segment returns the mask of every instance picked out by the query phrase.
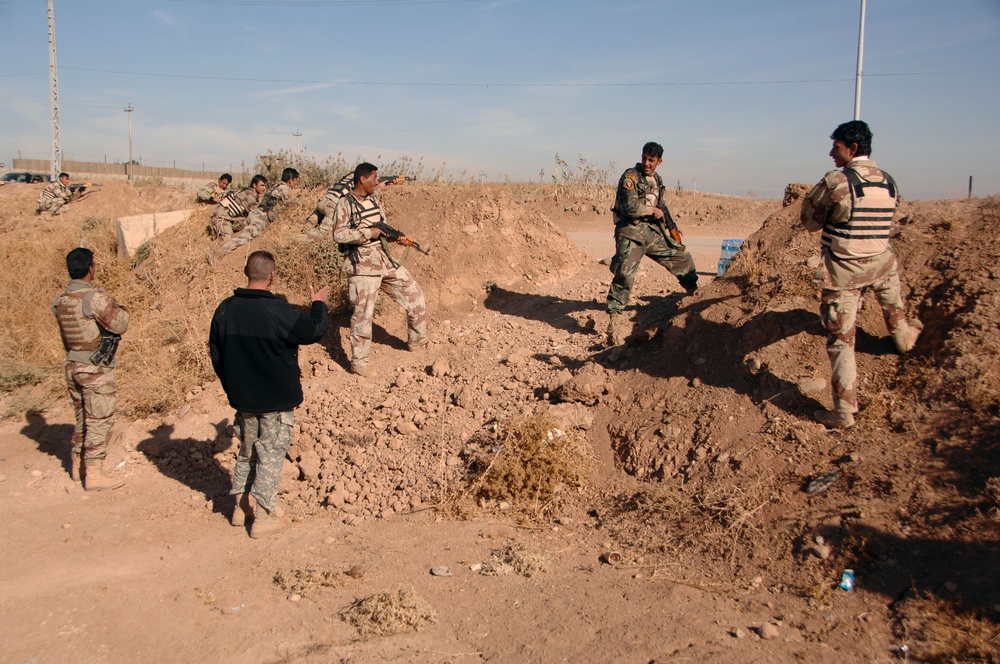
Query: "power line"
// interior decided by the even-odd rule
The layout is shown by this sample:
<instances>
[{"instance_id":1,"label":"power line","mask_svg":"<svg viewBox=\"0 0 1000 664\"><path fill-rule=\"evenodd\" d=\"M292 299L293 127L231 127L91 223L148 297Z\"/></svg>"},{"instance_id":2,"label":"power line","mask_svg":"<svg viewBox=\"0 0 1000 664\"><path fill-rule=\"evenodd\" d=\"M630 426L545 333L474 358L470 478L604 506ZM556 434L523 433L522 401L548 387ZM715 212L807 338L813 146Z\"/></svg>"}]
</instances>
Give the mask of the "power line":
<instances>
[{"instance_id":1,"label":"power line","mask_svg":"<svg viewBox=\"0 0 1000 664\"><path fill-rule=\"evenodd\" d=\"M74 67L62 67L66 69L86 72L138 76L244 82L294 84L315 84L371 86L418 87L546 88L617 87L678 87L703 86L770 85L841 82L855 80L852 78L781 79L767 80L723 81L624 82L534 83L514 82L510 83L492 82L430 82L293 79L260 78L160 73ZM933 76L975 73L995 73L1000 69L970 70L929 72L913 72L866 74L868 78L875 77Z\"/></svg>"},{"instance_id":2,"label":"power line","mask_svg":"<svg viewBox=\"0 0 1000 664\"><path fill-rule=\"evenodd\" d=\"M323 7L390 5L451 4L473 2L481 2L485 0L330 0L326 1L320 0L167 0L170 2L190 4L209 4L247 6L306 6Z\"/></svg>"}]
</instances>

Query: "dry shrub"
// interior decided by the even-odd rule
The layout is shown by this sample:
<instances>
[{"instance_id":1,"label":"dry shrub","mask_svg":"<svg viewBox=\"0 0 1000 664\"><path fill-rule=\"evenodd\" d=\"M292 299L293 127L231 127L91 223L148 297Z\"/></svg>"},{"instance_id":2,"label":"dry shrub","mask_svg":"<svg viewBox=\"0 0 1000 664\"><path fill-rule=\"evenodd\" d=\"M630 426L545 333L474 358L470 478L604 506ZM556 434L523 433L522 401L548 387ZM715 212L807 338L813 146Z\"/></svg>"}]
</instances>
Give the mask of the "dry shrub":
<instances>
[{"instance_id":1,"label":"dry shrub","mask_svg":"<svg viewBox=\"0 0 1000 664\"><path fill-rule=\"evenodd\" d=\"M355 626L362 636L387 636L409 631L417 631L437 621L437 617L432 607L424 600L418 596L412 586L399 587L395 592L382 592L357 600L339 613L341 619Z\"/></svg>"},{"instance_id":2,"label":"dry shrub","mask_svg":"<svg viewBox=\"0 0 1000 664\"><path fill-rule=\"evenodd\" d=\"M742 480L732 486L720 486L699 493L695 498L695 503L701 511L709 515L723 527L725 532L731 535L735 541L748 532L760 533L762 520L761 512L772 500L776 500L776 482L772 476L759 475L755 478Z\"/></svg>"},{"instance_id":3,"label":"dry shrub","mask_svg":"<svg viewBox=\"0 0 1000 664\"><path fill-rule=\"evenodd\" d=\"M711 522L702 517L692 497L679 486L663 485L650 485L630 494L614 496L606 513L601 514L602 523L614 540L626 548L633 548L653 553L663 553L682 550L691 546L708 530Z\"/></svg>"},{"instance_id":4,"label":"dry shrub","mask_svg":"<svg viewBox=\"0 0 1000 664\"><path fill-rule=\"evenodd\" d=\"M334 588L340 586L345 575L349 575L349 571L344 571L326 568L315 564L310 564L303 568L293 568L288 570L276 572L273 581L286 592L298 594L305 597L321 588Z\"/></svg>"},{"instance_id":5,"label":"dry shrub","mask_svg":"<svg viewBox=\"0 0 1000 664\"><path fill-rule=\"evenodd\" d=\"M494 439L475 453L471 466L473 481L468 493L480 500L508 501L515 506L532 510L537 517L548 512L556 505L560 493L567 487L581 487L586 485L592 469L592 456L584 438L577 433L565 433L556 428L551 419L543 414L504 422L497 427Z\"/></svg>"},{"instance_id":6,"label":"dry shrub","mask_svg":"<svg viewBox=\"0 0 1000 664\"><path fill-rule=\"evenodd\" d=\"M993 477L987 480L985 488L985 494L990 504L990 512L994 519L1000 519L1000 477Z\"/></svg>"},{"instance_id":7,"label":"dry shrub","mask_svg":"<svg viewBox=\"0 0 1000 664\"><path fill-rule=\"evenodd\" d=\"M948 602L930 594L905 600L900 610L898 632L900 637L910 648L911 655L918 661L929 662L956 662L968 663L1000 661L1000 638L997 623L984 615L982 611L972 609L958 610L953 602Z\"/></svg>"},{"instance_id":8,"label":"dry shrub","mask_svg":"<svg viewBox=\"0 0 1000 664\"><path fill-rule=\"evenodd\" d=\"M483 563L480 574L490 576L502 576L514 573L529 578L541 572L549 571L550 560L545 554L528 552L522 542L514 542L502 547L491 551L491 560Z\"/></svg>"}]
</instances>

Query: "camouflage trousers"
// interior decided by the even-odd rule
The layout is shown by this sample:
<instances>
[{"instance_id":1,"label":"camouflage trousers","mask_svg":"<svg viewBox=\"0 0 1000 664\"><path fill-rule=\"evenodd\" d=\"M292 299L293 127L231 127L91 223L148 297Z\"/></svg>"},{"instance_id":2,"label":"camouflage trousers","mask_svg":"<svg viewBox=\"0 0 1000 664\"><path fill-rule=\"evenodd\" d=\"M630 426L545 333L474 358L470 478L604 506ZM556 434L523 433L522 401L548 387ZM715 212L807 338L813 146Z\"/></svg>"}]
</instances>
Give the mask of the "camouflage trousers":
<instances>
[{"instance_id":1,"label":"camouflage trousers","mask_svg":"<svg viewBox=\"0 0 1000 664\"><path fill-rule=\"evenodd\" d=\"M106 459L109 436L113 428L116 403L116 386L114 368L97 366L85 363L66 361L65 372L69 394L75 414L75 425L71 447L73 456L82 455L84 459Z\"/></svg>"},{"instance_id":2,"label":"camouflage trousers","mask_svg":"<svg viewBox=\"0 0 1000 664\"><path fill-rule=\"evenodd\" d=\"M232 217L217 211L212 214L210 225L211 232L214 237L227 238L243 230L247 223L247 218L243 217Z\"/></svg>"},{"instance_id":3,"label":"camouflage trousers","mask_svg":"<svg viewBox=\"0 0 1000 664\"><path fill-rule=\"evenodd\" d=\"M235 235L230 235L222 246L222 251L231 251L250 242L268 227L270 223L270 219L267 213L259 209L255 209L250 212L245 227Z\"/></svg>"},{"instance_id":4,"label":"camouflage trousers","mask_svg":"<svg viewBox=\"0 0 1000 664\"><path fill-rule=\"evenodd\" d=\"M348 296L354 310L351 318L350 339L353 366L364 366L369 362L374 312L378 292L381 290L394 299L405 310L408 326L408 343L416 343L426 338L426 305L424 295L419 285L405 267L401 266L382 276L348 276Z\"/></svg>"},{"instance_id":5,"label":"camouflage trousers","mask_svg":"<svg viewBox=\"0 0 1000 664\"><path fill-rule=\"evenodd\" d=\"M835 412L858 413L857 371L855 349L857 314L863 289L871 288L880 305L887 328L896 341L910 328L905 314L906 306L901 297L897 259L890 248L882 254L868 258L842 261L824 250L824 260L816 271L813 283L821 288L820 318L828 334L827 348L832 370L831 385Z\"/></svg>"},{"instance_id":6,"label":"camouflage trousers","mask_svg":"<svg viewBox=\"0 0 1000 664\"><path fill-rule=\"evenodd\" d=\"M668 243L657 227L647 223L638 223L633 225L617 227L615 232L616 250L610 268L614 276L607 297L607 312L612 313L621 313L629 302L631 292L640 263L644 255L661 265L677 277L682 287L689 289L696 288L698 279L693 258L682 244Z\"/></svg>"},{"instance_id":7,"label":"camouflage trousers","mask_svg":"<svg viewBox=\"0 0 1000 664\"><path fill-rule=\"evenodd\" d=\"M53 215L58 215L62 213L67 202L67 201L61 198L56 198L44 201L37 206L36 214L39 214L43 212L48 212Z\"/></svg>"},{"instance_id":8,"label":"camouflage trousers","mask_svg":"<svg viewBox=\"0 0 1000 664\"><path fill-rule=\"evenodd\" d=\"M276 505L281 471L285 456L292 442L294 419L293 410L259 414L236 412L234 426L241 441L232 479L231 496L249 492L259 504L271 513Z\"/></svg>"}]
</instances>

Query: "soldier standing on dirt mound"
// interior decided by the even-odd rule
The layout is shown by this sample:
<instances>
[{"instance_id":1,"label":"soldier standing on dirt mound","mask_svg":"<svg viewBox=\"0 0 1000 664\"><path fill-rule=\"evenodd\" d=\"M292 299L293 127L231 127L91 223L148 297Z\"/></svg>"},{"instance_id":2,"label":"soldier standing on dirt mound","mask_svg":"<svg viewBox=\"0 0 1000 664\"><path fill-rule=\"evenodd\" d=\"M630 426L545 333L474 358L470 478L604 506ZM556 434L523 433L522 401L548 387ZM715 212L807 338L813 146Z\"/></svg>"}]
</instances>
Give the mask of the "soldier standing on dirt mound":
<instances>
[{"instance_id":1,"label":"soldier standing on dirt mound","mask_svg":"<svg viewBox=\"0 0 1000 664\"><path fill-rule=\"evenodd\" d=\"M268 251L256 251L249 255L244 271L248 281L246 288L239 288L216 308L211 325L209 344L212 364L236 413L234 422L241 444L233 474L231 492L237 499L230 523L240 528L252 517L250 537L261 538L281 532L291 525L290 520L275 514L281 467L292 440L294 420L293 409L303 402L297 346L319 342L326 331L329 321L326 299L329 286L314 291L310 288L311 310L308 316L269 290L274 280L275 260ZM251 495L260 509L253 511L249 499Z\"/></svg>"},{"instance_id":2,"label":"soldier standing on dirt mound","mask_svg":"<svg viewBox=\"0 0 1000 664\"><path fill-rule=\"evenodd\" d=\"M366 162L356 166L353 178L353 188L340 198L334 212L333 240L347 247L343 268L348 284L348 296L353 308L350 333L352 357L351 372L366 378L374 376L374 371L368 365L371 343L373 318L378 291L383 290L404 308L408 324L408 348L412 351L427 345L425 297L422 290L408 270L391 257L382 230L372 225L386 220L374 194L379 185L377 166ZM405 237L400 237L398 242L405 243Z\"/></svg>"},{"instance_id":3,"label":"soldier standing on dirt mound","mask_svg":"<svg viewBox=\"0 0 1000 664\"><path fill-rule=\"evenodd\" d=\"M900 294L900 280L896 257L889 243L892 222L899 198L897 187L891 176L878 168L875 161L870 158L872 134L866 122L856 120L839 125L830 137L834 143L829 154L840 171L830 171L805 197L800 218L807 231L821 231L822 261L812 282L821 289L820 317L828 335L827 347L832 369L833 410L818 410L813 414L817 421L833 429L853 426L858 409L857 373L854 349L858 308L863 289L872 288L880 305L887 327L899 351L904 354L914 347L922 327L918 321L910 325L905 315L906 305Z\"/></svg>"},{"instance_id":4,"label":"soldier standing on dirt mound","mask_svg":"<svg viewBox=\"0 0 1000 664\"><path fill-rule=\"evenodd\" d=\"M120 488L125 481L112 479L104 473L103 464L106 457L109 437L114 423L116 387L114 369L120 335L128 330L130 316L105 290L93 287L94 269L94 254L88 248L76 248L68 253L66 263L71 281L53 303L52 308L58 323L66 352L65 373L76 420L71 449L71 475L74 481L82 480L87 491Z\"/></svg>"},{"instance_id":5,"label":"soldier standing on dirt mound","mask_svg":"<svg viewBox=\"0 0 1000 664\"><path fill-rule=\"evenodd\" d=\"M615 226L616 252L610 267L614 275L607 297L607 311L609 315L607 334L607 346L621 345L625 337L621 314L628 303L641 259L645 255L663 266L676 276L689 295L694 293L697 287L697 275L693 258L681 241L681 236L668 211L664 199L665 190L661 176L655 172L662 162L663 148L658 143L650 142L643 146L641 162L625 171L619 181L615 202L612 209Z\"/></svg>"}]
</instances>

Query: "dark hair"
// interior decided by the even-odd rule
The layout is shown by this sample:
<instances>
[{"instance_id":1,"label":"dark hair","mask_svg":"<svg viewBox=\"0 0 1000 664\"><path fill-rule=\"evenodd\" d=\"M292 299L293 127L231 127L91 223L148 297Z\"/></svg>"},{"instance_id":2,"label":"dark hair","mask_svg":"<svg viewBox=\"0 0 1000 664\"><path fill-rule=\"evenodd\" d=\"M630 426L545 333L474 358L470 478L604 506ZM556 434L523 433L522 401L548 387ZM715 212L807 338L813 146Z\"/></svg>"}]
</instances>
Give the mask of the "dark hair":
<instances>
[{"instance_id":1,"label":"dark hair","mask_svg":"<svg viewBox=\"0 0 1000 664\"><path fill-rule=\"evenodd\" d=\"M61 172L58 176L57 180L59 178L65 177L64 176L68 178L70 177L68 173L64 172Z\"/></svg>"},{"instance_id":2,"label":"dark hair","mask_svg":"<svg viewBox=\"0 0 1000 664\"><path fill-rule=\"evenodd\" d=\"M357 166L354 171L353 182L355 185L359 183L362 178L370 175L378 170L376 166L368 162L363 162Z\"/></svg>"},{"instance_id":3,"label":"dark hair","mask_svg":"<svg viewBox=\"0 0 1000 664\"><path fill-rule=\"evenodd\" d=\"M267 251L260 250L251 253L247 260L244 270L245 275L252 281L261 281L267 278L275 268L275 263L273 255Z\"/></svg>"},{"instance_id":4,"label":"dark hair","mask_svg":"<svg viewBox=\"0 0 1000 664\"><path fill-rule=\"evenodd\" d=\"M223 173L218 179L219 181L224 180L225 180L230 183L234 180L233 179L232 175L228 173Z\"/></svg>"},{"instance_id":5,"label":"dark hair","mask_svg":"<svg viewBox=\"0 0 1000 664\"><path fill-rule=\"evenodd\" d=\"M833 140L839 140L848 146L856 143L858 147L856 155L870 155L871 151L872 133L869 127L865 122L858 120L853 120L839 125L829 137Z\"/></svg>"},{"instance_id":6,"label":"dark hair","mask_svg":"<svg viewBox=\"0 0 1000 664\"><path fill-rule=\"evenodd\" d=\"M267 181L266 177L260 174L255 174L250 183L251 187L262 181L266 183Z\"/></svg>"},{"instance_id":7,"label":"dark hair","mask_svg":"<svg viewBox=\"0 0 1000 664\"><path fill-rule=\"evenodd\" d=\"M655 142L648 142L643 146L642 153L643 155L647 155L656 158L662 158L663 153L664 151L662 146Z\"/></svg>"},{"instance_id":8,"label":"dark hair","mask_svg":"<svg viewBox=\"0 0 1000 664\"><path fill-rule=\"evenodd\" d=\"M281 176L281 181L286 183L293 179L299 178L300 174L295 168L287 167L283 169Z\"/></svg>"},{"instance_id":9,"label":"dark hair","mask_svg":"<svg viewBox=\"0 0 1000 664\"><path fill-rule=\"evenodd\" d=\"M86 276L93 264L94 254L90 249L79 247L70 251L66 257L66 262L69 275L71 279L80 279Z\"/></svg>"}]
</instances>

